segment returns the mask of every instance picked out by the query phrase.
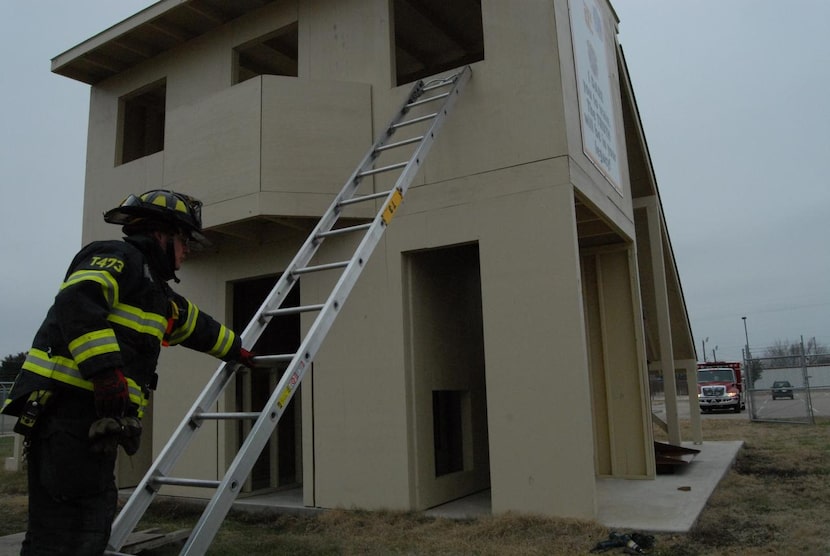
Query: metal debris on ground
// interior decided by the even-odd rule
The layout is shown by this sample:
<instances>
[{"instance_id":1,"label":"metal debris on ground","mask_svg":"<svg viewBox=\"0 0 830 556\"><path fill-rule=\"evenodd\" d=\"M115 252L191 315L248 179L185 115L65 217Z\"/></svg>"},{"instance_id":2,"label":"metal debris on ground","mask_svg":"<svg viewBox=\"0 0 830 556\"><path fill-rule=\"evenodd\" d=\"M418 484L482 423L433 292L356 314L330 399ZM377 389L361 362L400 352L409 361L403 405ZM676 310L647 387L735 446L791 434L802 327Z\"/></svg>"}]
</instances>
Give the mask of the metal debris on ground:
<instances>
[{"instance_id":1,"label":"metal debris on ground","mask_svg":"<svg viewBox=\"0 0 830 556\"><path fill-rule=\"evenodd\" d=\"M616 548L622 548L624 554L646 554L648 550L654 546L654 536L633 532L626 534L612 531L609 535L608 539L597 543L597 544L590 552L595 553L604 552Z\"/></svg>"}]
</instances>

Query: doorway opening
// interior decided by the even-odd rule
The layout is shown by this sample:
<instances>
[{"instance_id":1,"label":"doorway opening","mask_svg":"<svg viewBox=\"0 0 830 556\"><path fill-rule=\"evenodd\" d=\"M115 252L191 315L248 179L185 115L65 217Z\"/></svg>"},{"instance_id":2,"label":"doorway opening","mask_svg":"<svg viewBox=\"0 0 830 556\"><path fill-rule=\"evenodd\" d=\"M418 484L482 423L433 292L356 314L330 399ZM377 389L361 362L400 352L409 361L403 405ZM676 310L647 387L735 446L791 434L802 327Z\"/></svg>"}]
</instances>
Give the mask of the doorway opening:
<instances>
[{"instance_id":1,"label":"doorway opening","mask_svg":"<svg viewBox=\"0 0 830 556\"><path fill-rule=\"evenodd\" d=\"M489 442L488 437L481 277L478 244L461 245L405 254L404 262L408 364L411 387L417 481L416 504L419 509L425 509L487 489L490 485Z\"/></svg>"},{"instance_id":2,"label":"doorway opening","mask_svg":"<svg viewBox=\"0 0 830 556\"><path fill-rule=\"evenodd\" d=\"M243 488L243 492L252 493L284 488L293 488L302 485L302 424L301 385L285 410L270 440L259 456ZM237 372L235 395L235 411L245 412L262 411L288 364L282 363L274 367ZM274 317L252 349L254 353L262 355L295 353L299 348L301 338L299 314ZM252 318L276 283L279 275L241 281L233 284L233 325L235 330L242 330ZM251 428L253 422L243 421L235 424L232 432L237 452ZM298 306L300 298L300 289L298 283L287 296L283 307Z\"/></svg>"}]
</instances>

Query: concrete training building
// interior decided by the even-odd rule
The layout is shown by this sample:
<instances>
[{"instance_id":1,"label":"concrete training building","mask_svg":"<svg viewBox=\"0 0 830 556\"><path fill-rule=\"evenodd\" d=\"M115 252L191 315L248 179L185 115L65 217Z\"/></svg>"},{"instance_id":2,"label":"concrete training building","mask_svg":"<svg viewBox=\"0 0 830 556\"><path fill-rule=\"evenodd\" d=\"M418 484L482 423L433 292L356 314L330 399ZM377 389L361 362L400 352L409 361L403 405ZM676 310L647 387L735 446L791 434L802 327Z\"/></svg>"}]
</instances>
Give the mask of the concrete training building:
<instances>
[{"instance_id":1,"label":"concrete training building","mask_svg":"<svg viewBox=\"0 0 830 556\"><path fill-rule=\"evenodd\" d=\"M607 0L162 0L53 59L52 71L91 85L82 241L119 237L119 229L104 223L101 214L130 194L163 187L203 199L204 222L213 247L190 258L175 289L240 332L332 199L416 80L449 75L470 64L473 75L390 227L349 298L304 383L246 484L245 495L298 487L308 507L421 510L488 489L493 513L513 511L582 518L597 516L596 480L601 477L653 480L656 472L647 370L658 369L672 382L675 369L695 369L694 345L649 153L617 32L618 17ZM164 349L140 454L119 465L119 485L135 486L216 367L215 359L184 349ZM243 424L207 423L180 464L179 476L219 479L241 443ZM280 370L241 374L224 397L220 410L252 410L263 403ZM295 350L312 317L280 317L256 347L257 354ZM304 280L290 302L308 304L329 284L321 277ZM668 418L670 439L680 442L676 418ZM164 492L189 496L207 496L180 486ZM375 214L367 209L351 216L358 222Z\"/></svg>"}]
</instances>

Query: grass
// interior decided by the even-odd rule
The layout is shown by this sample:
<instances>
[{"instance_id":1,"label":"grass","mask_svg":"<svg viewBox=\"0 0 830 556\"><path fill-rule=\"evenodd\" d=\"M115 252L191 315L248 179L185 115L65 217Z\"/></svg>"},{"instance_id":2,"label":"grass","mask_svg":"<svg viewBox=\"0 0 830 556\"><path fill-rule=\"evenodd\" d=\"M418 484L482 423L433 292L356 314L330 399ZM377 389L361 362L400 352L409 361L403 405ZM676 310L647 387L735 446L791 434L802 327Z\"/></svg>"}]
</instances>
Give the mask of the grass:
<instances>
[{"instance_id":1,"label":"grass","mask_svg":"<svg viewBox=\"0 0 830 556\"><path fill-rule=\"evenodd\" d=\"M703 420L704 440L745 440L734 465L713 494L692 530L687 534L657 534L650 555L663 556L786 554L830 554L830 430L830 419L809 425L754 423L743 420ZM228 556L287 555L503 555L589 554L592 547L609 536L610 530L595 522L546 518L538 516L513 514L463 521L426 517L419 513L331 510L312 516L232 512L218 533L208 554ZM0 536L25 529L25 474L0 473ZM160 527L169 531L191 527L198 516L193 507L166 500L156 500L138 528ZM178 553L168 548L155 551L156 556ZM624 553L618 547L605 554ZM688 429L681 431L685 439L690 436Z\"/></svg>"},{"instance_id":2,"label":"grass","mask_svg":"<svg viewBox=\"0 0 830 556\"><path fill-rule=\"evenodd\" d=\"M11 457L14 453L14 447L15 437L12 435L5 435L0 437L0 458Z\"/></svg>"}]
</instances>

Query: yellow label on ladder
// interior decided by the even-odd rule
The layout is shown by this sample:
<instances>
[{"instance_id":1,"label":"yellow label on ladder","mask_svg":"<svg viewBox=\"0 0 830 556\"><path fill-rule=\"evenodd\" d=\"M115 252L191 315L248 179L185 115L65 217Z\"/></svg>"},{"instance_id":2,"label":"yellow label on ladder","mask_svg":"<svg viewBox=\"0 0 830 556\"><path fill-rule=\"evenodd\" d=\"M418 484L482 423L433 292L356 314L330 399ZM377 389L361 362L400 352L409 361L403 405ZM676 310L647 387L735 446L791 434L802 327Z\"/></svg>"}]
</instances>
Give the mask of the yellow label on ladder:
<instances>
[{"instance_id":1,"label":"yellow label on ladder","mask_svg":"<svg viewBox=\"0 0 830 556\"><path fill-rule=\"evenodd\" d=\"M400 205L402 201L402 195L400 190L396 189L384 210L382 214L382 218L385 224L388 225L392 219L397 209Z\"/></svg>"}]
</instances>

